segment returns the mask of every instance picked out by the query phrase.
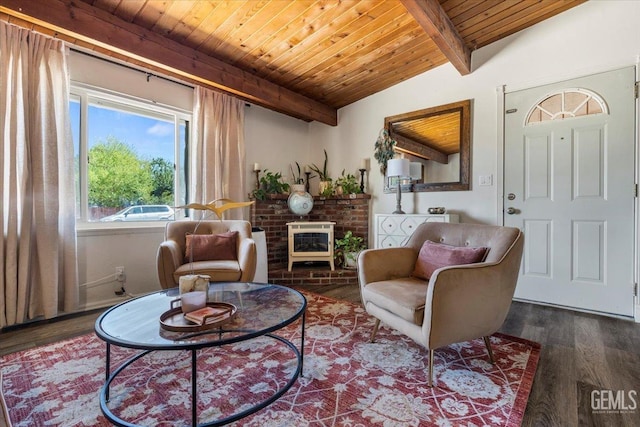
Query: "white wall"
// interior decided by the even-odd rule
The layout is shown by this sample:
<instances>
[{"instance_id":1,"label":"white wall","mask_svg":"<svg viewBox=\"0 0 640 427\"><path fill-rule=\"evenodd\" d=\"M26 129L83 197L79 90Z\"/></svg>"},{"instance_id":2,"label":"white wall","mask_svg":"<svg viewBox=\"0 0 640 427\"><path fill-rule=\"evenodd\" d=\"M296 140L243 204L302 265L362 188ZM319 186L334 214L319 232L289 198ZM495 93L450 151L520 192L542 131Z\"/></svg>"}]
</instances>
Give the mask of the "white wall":
<instances>
[{"instance_id":1,"label":"white wall","mask_svg":"<svg viewBox=\"0 0 640 427\"><path fill-rule=\"evenodd\" d=\"M498 175L499 134L498 87L505 85L507 92L635 64L640 47L640 2L626 1L593 1L581 5L548 20L474 52L472 57L473 73L463 77L449 64L444 65L341 109L339 113L339 124L336 128L312 122L310 136L315 152L326 146L330 154L330 168L334 176L344 167L353 167L363 157L371 158L369 191L372 195L372 213L389 213L395 209L395 195L382 193L383 178L373 157L375 140L384 123L384 117L472 98L472 152L471 191L437 192L403 194L402 205L404 211L410 213L424 213L430 206L444 206L452 213L459 213L463 222L499 223L498 198L502 191L495 182ZM495 185L487 187L478 186L478 175L493 175Z\"/></svg>"},{"instance_id":2,"label":"white wall","mask_svg":"<svg viewBox=\"0 0 640 427\"><path fill-rule=\"evenodd\" d=\"M85 228L78 231L77 249L78 253L79 279L80 283L89 285L80 287L80 310L86 310L101 307L120 302L129 297L155 291L160 289L156 266L156 254L164 235L164 225L154 225L150 224L144 227L132 227L123 222L119 228ZM124 267L126 280L123 286L127 294L119 296L114 292L120 290L121 284L110 277L118 266Z\"/></svg>"},{"instance_id":3,"label":"white wall","mask_svg":"<svg viewBox=\"0 0 640 427\"><path fill-rule=\"evenodd\" d=\"M253 168L254 163L259 163L262 169L275 173L280 172L288 183L293 179L289 166L295 167L295 161L300 164L301 169L310 162L309 153L309 123L280 114L256 105L245 108L245 136L247 171L247 186L249 191L255 188L256 178Z\"/></svg>"}]
</instances>

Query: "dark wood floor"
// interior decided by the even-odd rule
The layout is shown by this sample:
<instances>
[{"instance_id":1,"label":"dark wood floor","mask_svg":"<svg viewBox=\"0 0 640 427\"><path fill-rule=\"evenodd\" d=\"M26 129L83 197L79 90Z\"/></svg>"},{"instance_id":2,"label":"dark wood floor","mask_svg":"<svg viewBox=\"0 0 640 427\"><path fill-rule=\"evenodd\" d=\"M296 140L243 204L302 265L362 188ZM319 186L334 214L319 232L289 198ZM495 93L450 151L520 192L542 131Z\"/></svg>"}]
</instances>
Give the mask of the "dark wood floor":
<instances>
[{"instance_id":1,"label":"dark wood floor","mask_svg":"<svg viewBox=\"0 0 640 427\"><path fill-rule=\"evenodd\" d=\"M605 427L640 426L640 325L633 322L537 305L514 302L501 332L535 341L542 345L541 356L522 426L600 426ZM0 332L0 356L93 331L94 321L102 311L96 311L79 316L22 327ZM360 303L358 286L315 285L302 288L335 298ZM600 413L592 410L592 390L595 397L625 394L626 413Z\"/></svg>"}]
</instances>

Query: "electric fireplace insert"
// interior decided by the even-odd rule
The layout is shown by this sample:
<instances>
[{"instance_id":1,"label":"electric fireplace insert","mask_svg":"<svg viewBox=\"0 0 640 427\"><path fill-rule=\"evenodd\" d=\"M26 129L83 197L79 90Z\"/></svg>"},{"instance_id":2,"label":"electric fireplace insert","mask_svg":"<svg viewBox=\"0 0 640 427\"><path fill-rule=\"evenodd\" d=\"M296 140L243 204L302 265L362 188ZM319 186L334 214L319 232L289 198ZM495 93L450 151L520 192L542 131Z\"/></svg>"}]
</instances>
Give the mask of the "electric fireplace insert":
<instances>
[{"instance_id":1,"label":"electric fireplace insert","mask_svg":"<svg viewBox=\"0 0 640 427\"><path fill-rule=\"evenodd\" d=\"M322 261L329 262L330 267L333 272L334 268L334 228L335 222L293 222L287 223L288 229L288 271L291 271L293 262Z\"/></svg>"}]
</instances>

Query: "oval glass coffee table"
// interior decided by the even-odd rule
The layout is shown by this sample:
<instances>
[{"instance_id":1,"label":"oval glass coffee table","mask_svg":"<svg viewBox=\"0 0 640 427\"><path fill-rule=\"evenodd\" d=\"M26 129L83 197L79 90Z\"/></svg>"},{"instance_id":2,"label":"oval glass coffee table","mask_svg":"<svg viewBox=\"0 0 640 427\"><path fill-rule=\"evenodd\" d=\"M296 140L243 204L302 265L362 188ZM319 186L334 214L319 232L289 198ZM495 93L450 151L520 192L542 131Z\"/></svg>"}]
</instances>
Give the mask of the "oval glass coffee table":
<instances>
[{"instance_id":1,"label":"oval glass coffee table","mask_svg":"<svg viewBox=\"0 0 640 427\"><path fill-rule=\"evenodd\" d=\"M180 296L177 288L160 291L126 301L109 309L96 320L95 329L96 335L106 342L106 380L100 392L100 404L103 414L114 424L120 426L130 426L134 425L116 416L109 407L109 391L111 383L128 367L137 360L154 351L161 350L186 350L191 352L191 422L193 426L215 426L227 424L252 414L274 402L288 390L302 373L303 366L305 314L307 302L303 295L297 291L280 285L251 283L221 283L211 282L208 294L209 302L223 302L235 305L238 310L231 321L207 330L191 332L179 332L167 330L160 325L160 317L171 308L171 301ZM290 379L270 397L224 418L198 424L197 397L197 369L198 350L226 345L253 339L258 337L268 337L286 345L295 356L296 366ZM143 350L124 362L111 373L111 345ZM273 333L301 318L301 339L299 348L287 339Z\"/></svg>"}]
</instances>

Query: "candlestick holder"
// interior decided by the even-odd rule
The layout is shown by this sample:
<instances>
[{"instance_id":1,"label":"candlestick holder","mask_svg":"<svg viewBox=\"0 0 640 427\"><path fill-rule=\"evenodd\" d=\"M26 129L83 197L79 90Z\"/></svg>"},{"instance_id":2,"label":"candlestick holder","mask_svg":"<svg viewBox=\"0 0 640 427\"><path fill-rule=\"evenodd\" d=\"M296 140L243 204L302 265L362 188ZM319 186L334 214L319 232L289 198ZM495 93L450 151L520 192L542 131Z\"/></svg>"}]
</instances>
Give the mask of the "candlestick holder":
<instances>
[{"instance_id":1,"label":"candlestick holder","mask_svg":"<svg viewBox=\"0 0 640 427\"><path fill-rule=\"evenodd\" d=\"M255 169L254 172L256 176L256 189L259 189L260 187L259 175L261 171L260 169Z\"/></svg>"},{"instance_id":2,"label":"candlestick holder","mask_svg":"<svg viewBox=\"0 0 640 427\"><path fill-rule=\"evenodd\" d=\"M306 192L310 193L310 178L311 172L304 172L306 176L305 187Z\"/></svg>"},{"instance_id":3,"label":"candlestick holder","mask_svg":"<svg viewBox=\"0 0 640 427\"><path fill-rule=\"evenodd\" d=\"M364 175L366 171L366 169L361 169L363 168L359 169L361 177L360 188L361 192L364 193Z\"/></svg>"}]
</instances>

